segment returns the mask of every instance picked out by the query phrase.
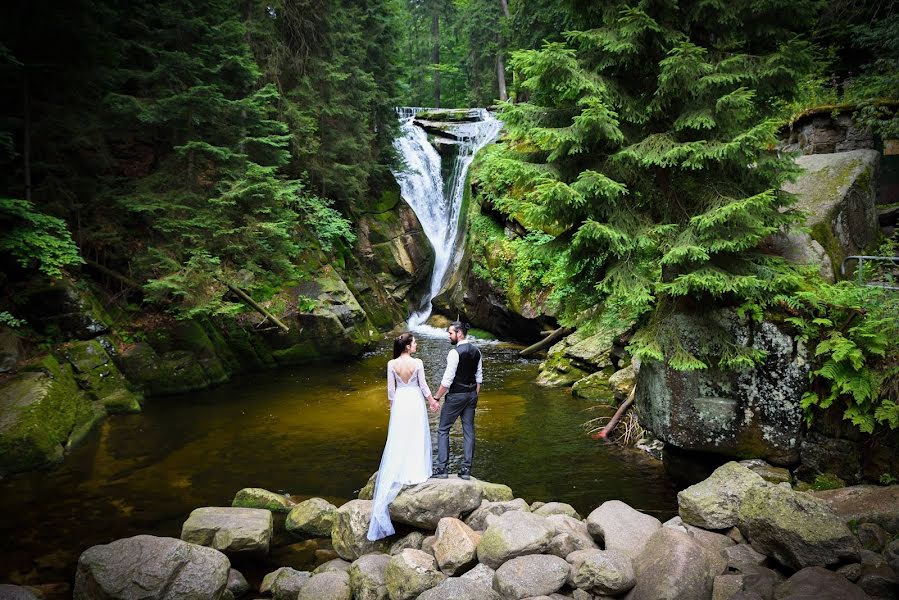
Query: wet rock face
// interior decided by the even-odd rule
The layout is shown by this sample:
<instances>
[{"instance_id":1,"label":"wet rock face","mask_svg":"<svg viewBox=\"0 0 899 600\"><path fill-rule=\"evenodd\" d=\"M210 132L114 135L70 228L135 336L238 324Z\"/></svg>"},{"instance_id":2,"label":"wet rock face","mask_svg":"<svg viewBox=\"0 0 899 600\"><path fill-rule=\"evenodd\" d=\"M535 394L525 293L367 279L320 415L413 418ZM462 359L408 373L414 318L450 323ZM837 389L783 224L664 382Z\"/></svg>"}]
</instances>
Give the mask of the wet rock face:
<instances>
[{"instance_id":1,"label":"wet rock face","mask_svg":"<svg viewBox=\"0 0 899 600\"><path fill-rule=\"evenodd\" d=\"M733 311L723 310L702 317L680 313L673 315L666 324L676 330L686 348L694 352L702 348L717 355L715 339L729 338L737 344L765 351L767 356L763 363L753 368L740 371L725 371L714 366L700 371L678 371L659 361L644 361L637 379L636 406L642 426L667 443L682 449L749 458L762 458L774 464L793 464L799 460L802 413L800 399L807 385L809 356L805 347L769 322L751 323L738 318Z\"/></svg>"},{"instance_id":2,"label":"wet rock face","mask_svg":"<svg viewBox=\"0 0 899 600\"><path fill-rule=\"evenodd\" d=\"M799 150L805 155L838 153L861 149L873 149L875 145L873 135L869 128L855 126L850 114L841 114L833 118L830 112L807 117L792 124L789 136L787 141L788 145L786 149L792 151Z\"/></svg>"}]
</instances>

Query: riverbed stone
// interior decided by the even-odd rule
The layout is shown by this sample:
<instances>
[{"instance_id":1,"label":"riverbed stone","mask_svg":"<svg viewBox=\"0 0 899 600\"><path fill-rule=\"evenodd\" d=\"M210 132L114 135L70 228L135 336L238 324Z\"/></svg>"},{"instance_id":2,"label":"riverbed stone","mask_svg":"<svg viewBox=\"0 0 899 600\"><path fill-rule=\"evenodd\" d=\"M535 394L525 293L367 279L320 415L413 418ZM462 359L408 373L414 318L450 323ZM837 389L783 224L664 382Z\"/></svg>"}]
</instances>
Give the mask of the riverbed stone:
<instances>
[{"instance_id":1,"label":"riverbed stone","mask_svg":"<svg viewBox=\"0 0 899 600\"><path fill-rule=\"evenodd\" d=\"M358 494L358 499L367 500L372 500L374 496L374 490L378 474L378 470L372 474L364 486L360 490Z\"/></svg>"},{"instance_id":2,"label":"riverbed stone","mask_svg":"<svg viewBox=\"0 0 899 600\"><path fill-rule=\"evenodd\" d=\"M824 566L844 561L849 562L859 559L859 542L845 524L821 501L809 495L780 487L767 485L748 489L739 509L739 528L747 537L755 550L773 558L784 565L797 570L810 566Z\"/></svg>"},{"instance_id":3,"label":"riverbed stone","mask_svg":"<svg viewBox=\"0 0 899 600\"><path fill-rule=\"evenodd\" d=\"M625 401L636 384L637 372L632 364L614 372L608 379L608 384L614 393L615 399L619 402Z\"/></svg>"},{"instance_id":4,"label":"riverbed stone","mask_svg":"<svg viewBox=\"0 0 899 600\"><path fill-rule=\"evenodd\" d=\"M609 379L612 374L611 368L593 373L574 382L572 389L572 395L579 398L603 404L615 405L616 400L613 389L610 384Z\"/></svg>"},{"instance_id":5,"label":"riverbed stone","mask_svg":"<svg viewBox=\"0 0 899 600\"><path fill-rule=\"evenodd\" d=\"M473 530L467 525L458 519L447 517L440 520L436 530L436 538L433 548L433 554L441 571L450 576L459 574L471 568L477 561L477 548L481 535Z\"/></svg>"},{"instance_id":6,"label":"riverbed stone","mask_svg":"<svg viewBox=\"0 0 899 600\"><path fill-rule=\"evenodd\" d=\"M766 556L754 550L750 544L737 544L723 550L723 553L728 562L728 567L738 569L747 565L761 565L767 560Z\"/></svg>"},{"instance_id":7,"label":"riverbed stone","mask_svg":"<svg viewBox=\"0 0 899 600\"><path fill-rule=\"evenodd\" d=\"M661 529L661 522L656 518L637 511L623 502L616 500L605 501L587 517L588 532L596 539L603 542L605 549L613 549L620 550L629 556L634 558L642 552L646 543L656 530Z\"/></svg>"},{"instance_id":8,"label":"riverbed stone","mask_svg":"<svg viewBox=\"0 0 899 600\"><path fill-rule=\"evenodd\" d=\"M554 593L564 586L569 576L570 566L565 560L556 556L534 554L512 558L501 565L496 571L492 586L503 598L515 600L534 596L547 595Z\"/></svg>"},{"instance_id":9,"label":"riverbed stone","mask_svg":"<svg viewBox=\"0 0 899 600\"><path fill-rule=\"evenodd\" d=\"M372 502L368 500L360 500L356 499L342 505L335 513L331 536L334 549L341 558L352 561L365 554L383 550L385 544L381 541L371 541L366 538L371 518Z\"/></svg>"},{"instance_id":10,"label":"riverbed stone","mask_svg":"<svg viewBox=\"0 0 899 600\"><path fill-rule=\"evenodd\" d=\"M425 536L421 532L413 531L392 543L387 553L393 555L400 553L404 549L408 548L421 549Z\"/></svg>"},{"instance_id":11,"label":"riverbed stone","mask_svg":"<svg viewBox=\"0 0 899 600\"><path fill-rule=\"evenodd\" d=\"M856 532L862 547L868 550L879 552L882 550L891 537L882 527L874 523L860 523Z\"/></svg>"},{"instance_id":12,"label":"riverbed stone","mask_svg":"<svg viewBox=\"0 0 899 600\"><path fill-rule=\"evenodd\" d=\"M35 592L27 587L9 584L0 584L0 599L5 600L43 600L43 596L36 595Z\"/></svg>"},{"instance_id":13,"label":"riverbed stone","mask_svg":"<svg viewBox=\"0 0 899 600\"><path fill-rule=\"evenodd\" d=\"M405 549L398 555L391 557L385 568L384 575L389 596L391 600L409 600L434 587L447 578L438 568L436 561L433 556L420 550L410 549Z\"/></svg>"},{"instance_id":14,"label":"riverbed stone","mask_svg":"<svg viewBox=\"0 0 899 600\"><path fill-rule=\"evenodd\" d=\"M261 509L225 507L203 507L194 510L182 526L181 539L188 542L211 547L231 555L245 554L266 555L269 551L272 536L273 522L271 511Z\"/></svg>"},{"instance_id":15,"label":"riverbed stone","mask_svg":"<svg viewBox=\"0 0 899 600\"><path fill-rule=\"evenodd\" d=\"M743 591L743 588L745 576L739 573L720 575L714 578L713 583L712 600L732 600L738 594Z\"/></svg>"},{"instance_id":16,"label":"riverbed stone","mask_svg":"<svg viewBox=\"0 0 899 600\"><path fill-rule=\"evenodd\" d=\"M340 558L334 558L323 563L318 566L312 571L313 575L326 572L347 572L351 566L351 563Z\"/></svg>"},{"instance_id":17,"label":"riverbed stone","mask_svg":"<svg viewBox=\"0 0 899 600\"><path fill-rule=\"evenodd\" d=\"M469 480L474 483L477 487L481 489L484 499L491 502L496 502L509 501L514 499L514 495L512 490L508 485L484 481L473 477Z\"/></svg>"},{"instance_id":18,"label":"riverbed stone","mask_svg":"<svg viewBox=\"0 0 899 600\"><path fill-rule=\"evenodd\" d=\"M569 504L560 502L548 502L532 512L535 514L546 517L553 515L565 515L573 518L579 520L582 518L578 512Z\"/></svg>"},{"instance_id":19,"label":"riverbed stone","mask_svg":"<svg viewBox=\"0 0 899 600\"><path fill-rule=\"evenodd\" d=\"M422 483L403 489L389 507L390 516L394 521L407 524L424 529L435 529L442 518L447 517L458 518L478 508L483 498L483 492L477 483L451 476L446 479L429 479Z\"/></svg>"},{"instance_id":20,"label":"riverbed stone","mask_svg":"<svg viewBox=\"0 0 899 600\"><path fill-rule=\"evenodd\" d=\"M108 340L94 339L67 343L64 347L63 354L73 369L75 378L80 388L94 401L102 404L108 414L128 414L140 412L143 395L129 389L127 381L113 361L106 347L112 347Z\"/></svg>"},{"instance_id":21,"label":"riverbed stone","mask_svg":"<svg viewBox=\"0 0 899 600\"><path fill-rule=\"evenodd\" d=\"M478 563L475 567L461 576L461 579L467 579L475 581L482 584L491 589L493 579L495 574L495 570L488 566L482 563Z\"/></svg>"},{"instance_id":22,"label":"riverbed stone","mask_svg":"<svg viewBox=\"0 0 899 600\"><path fill-rule=\"evenodd\" d=\"M899 576L888 564L882 564L878 565L861 565L860 575L856 583L865 593L874 598L894 599L899 597Z\"/></svg>"},{"instance_id":23,"label":"riverbed stone","mask_svg":"<svg viewBox=\"0 0 899 600\"><path fill-rule=\"evenodd\" d=\"M516 510L530 512L528 504L521 498L508 501L492 502L486 500L482 501L480 506L464 519L465 523L474 530L481 531L487 529L487 519L491 516L497 516L509 511Z\"/></svg>"},{"instance_id":24,"label":"riverbed stone","mask_svg":"<svg viewBox=\"0 0 899 600\"><path fill-rule=\"evenodd\" d=\"M270 573L265 576L260 586L260 592L263 594L271 594L274 600L296 600L300 591L305 584L313 575L307 571L301 571L288 567L282 567Z\"/></svg>"},{"instance_id":25,"label":"riverbed stone","mask_svg":"<svg viewBox=\"0 0 899 600\"><path fill-rule=\"evenodd\" d=\"M367 554L353 562L348 572L350 579L350 586L355 600L386 600L388 596L384 573L391 556L381 554Z\"/></svg>"},{"instance_id":26,"label":"riverbed stone","mask_svg":"<svg viewBox=\"0 0 899 600\"><path fill-rule=\"evenodd\" d=\"M859 485L830 490L808 492L813 496L825 502L834 513L846 522L853 521L860 523L874 523L893 533L899 532L899 485L882 486L870 485Z\"/></svg>"},{"instance_id":27,"label":"riverbed stone","mask_svg":"<svg viewBox=\"0 0 899 600\"><path fill-rule=\"evenodd\" d=\"M284 495L275 493L261 488L245 488L238 491L232 501L232 507L263 509L278 513L289 513L292 507L291 503Z\"/></svg>"},{"instance_id":28,"label":"riverbed stone","mask_svg":"<svg viewBox=\"0 0 899 600\"><path fill-rule=\"evenodd\" d=\"M747 468L757 474L769 483L775 484L784 483L792 483L792 477L788 469L781 467L776 467L760 459L748 459L739 461L739 464Z\"/></svg>"},{"instance_id":29,"label":"riverbed stone","mask_svg":"<svg viewBox=\"0 0 899 600\"><path fill-rule=\"evenodd\" d=\"M219 600L225 592L231 563L225 555L214 549L189 543L173 538L139 535L91 547L81 554L78 563L73 594L74 600L132 600L136 598L177 598L181 600Z\"/></svg>"},{"instance_id":30,"label":"riverbed stone","mask_svg":"<svg viewBox=\"0 0 899 600\"><path fill-rule=\"evenodd\" d=\"M724 529L737 525L740 506L749 490L758 487L764 487L768 485L762 477L741 464L734 462L729 462L717 469L705 480L687 488L678 493L679 514L685 523L707 529Z\"/></svg>"},{"instance_id":31,"label":"riverbed stone","mask_svg":"<svg viewBox=\"0 0 899 600\"><path fill-rule=\"evenodd\" d=\"M331 571L322 573L315 574L304 584L300 590L297 600L353 600L352 590L351 592L349 575L343 571Z\"/></svg>"},{"instance_id":32,"label":"riverbed stone","mask_svg":"<svg viewBox=\"0 0 899 600\"><path fill-rule=\"evenodd\" d=\"M555 534L545 552L557 556L565 558L572 552L579 550L586 550L598 548L588 530L586 523L566 515L557 514L548 516L547 520L555 527Z\"/></svg>"},{"instance_id":33,"label":"riverbed stone","mask_svg":"<svg viewBox=\"0 0 899 600\"><path fill-rule=\"evenodd\" d=\"M683 522L681 518L677 516L664 523L662 527L672 527L680 529L689 534L698 543L704 547L716 553L722 554L728 548L734 546L736 542L726 535L694 526Z\"/></svg>"},{"instance_id":34,"label":"riverbed stone","mask_svg":"<svg viewBox=\"0 0 899 600\"><path fill-rule=\"evenodd\" d=\"M627 596L627 600L687 600L709 598L712 592L714 577L722 573L717 572L710 552L698 544L687 534L676 529L659 527L645 544L644 550L632 561L637 584Z\"/></svg>"},{"instance_id":35,"label":"riverbed stone","mask_svg":"<svg viewBox=\"0 0 899 600\"><path fill-rule=\"evenodd\" d=\"M619 595L633 588L636 583L636 578L631 557L618 550L604 550L595 549L576 551L568 555L565 560L572 565L568 582L577 588L597 594Z\"/></svg>"},{"instance_id":36,"label":"riverbed stone","mask_svg":"<svg viewBox=\"0 0 899 600\"><path fill-rule=\"evenodd\" d=\"M241 572L232 568L229 571L226 587L232 594L234 598L239 598L248 592L250 588L248 582Z\"/></svg>"},{"instance_id":37,"label":"riverbed stone","mask_svg":"<svg viewBox=\"0 0 899 600\"><path fill-rule=\"evenodd\" d=\"M867 596L861 588L853 584L841 575L821 567L813 566L799 570L777 588L775 596L776 600L866 600Z\"/></svg>"},{"instance_id":38,"label":"riverbed stone","mask_svg":"<svg viewBox=\"0 0 899 600\"><path fill-rule=\"evenodd\" d=\"M652 360L643 361L638 375L635 405L641 426L666 443L683 450L708 452L744 458L762 458L775 465L794 464L799 461L803 414L801 399L807 388L811 357L807 347L773 322L757 323L731 309L720 309L708 313L676 312L664 318L658 327L677 337L686 350L694 354L717 356L725 351L725 341L765 352L766 356L762 363L751 368L736 370L723 369L714 365L702 370L680 371L663 362Z\"/></svg>"},{"instance_id":39,"label":"riverbed stone","mask_svg":"<svg viewBox=\"0 0 899 600\"><path fill-rule=\"evenodd\" d=\"M437 586L426 591L419 596L417 600L504 600L499 594L490 587L491 583L484 583L479 581L457 577L451 577L438 584Z\"/></svg>"},{"instance_id":40,"label":"riverbed stone","mask_svg":"<svg viewBox=\"0 0 899 600\"><path fill-rule=\"evenodd\" d=\"M286 530L297 537L308 538L322 538L331 536L337 511L337 507L321 498L310 498L298 504L289 510L285 523Z\"/></svg>"},{"instance_id":41,"label":"riverbed stone","mask_svg":"<svg viewBox=\"0 0 899 600\"><path fill-rule=\"evenodd\" d=\"M487 529L482 536L478 544L477 553L479 561L495 569L510 559L525 555L543 553L555 534L555 527L546 518L523 511L509 511L491 519Z\"/></svg>"}]
</instances>

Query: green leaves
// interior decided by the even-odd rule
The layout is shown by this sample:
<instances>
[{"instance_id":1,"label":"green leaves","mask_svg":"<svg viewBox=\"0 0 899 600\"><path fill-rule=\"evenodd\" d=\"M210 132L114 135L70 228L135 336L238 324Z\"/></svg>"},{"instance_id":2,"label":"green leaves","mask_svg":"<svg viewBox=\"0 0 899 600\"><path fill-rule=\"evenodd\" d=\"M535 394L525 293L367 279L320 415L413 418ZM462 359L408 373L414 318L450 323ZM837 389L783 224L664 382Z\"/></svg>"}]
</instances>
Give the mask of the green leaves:
<instances>
[{"instance_id":1,"label":"green leaves","mask_svg":"<svg viewBox=\"0 0 899 600\"><path fill-rule=\"evenodd\" d=\"M84 262L64 221L38 211L30 201L0 197L0 252L10 255L14 259L24 268L29 268L35 265L39 271L53 278L61 278L66 267L77 266Z\"/></svg>"}]
</instances>

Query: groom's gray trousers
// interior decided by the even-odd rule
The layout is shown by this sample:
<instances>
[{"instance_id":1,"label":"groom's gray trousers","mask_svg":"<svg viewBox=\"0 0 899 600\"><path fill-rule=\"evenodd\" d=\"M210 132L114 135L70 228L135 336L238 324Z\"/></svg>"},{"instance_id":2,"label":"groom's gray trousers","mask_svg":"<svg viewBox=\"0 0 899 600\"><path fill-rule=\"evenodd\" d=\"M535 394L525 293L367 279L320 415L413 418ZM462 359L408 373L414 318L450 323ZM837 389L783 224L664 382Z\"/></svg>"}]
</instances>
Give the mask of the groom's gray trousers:
<instances>
[{"instance_id":1,"label":"groom's gray trousers","mask_svg":"<svg viewBox=\"0 0 899 600\"><path fill-rule=\"evenodd\" d=\"M475 438L474 417L478 399L478 395L476 391L471 392L453 393L446 394L445 401L441 411L438 428L438 454L434 472L446 472L449 458L449 432L456 419L461 416L464 442L464 452L461 470L468 473L471 469L475 445Z\"/></svg>"}]
</instances>

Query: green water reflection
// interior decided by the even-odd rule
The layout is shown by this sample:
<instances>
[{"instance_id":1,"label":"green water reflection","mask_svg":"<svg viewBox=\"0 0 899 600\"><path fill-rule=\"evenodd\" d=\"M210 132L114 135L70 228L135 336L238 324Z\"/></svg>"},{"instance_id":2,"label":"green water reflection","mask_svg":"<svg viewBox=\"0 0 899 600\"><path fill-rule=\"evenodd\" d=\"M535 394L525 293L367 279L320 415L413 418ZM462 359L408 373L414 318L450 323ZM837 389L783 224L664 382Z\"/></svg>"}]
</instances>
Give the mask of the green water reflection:
<instances>
[{"instance_id":1,"label":"green water reflection","mask_svg":"<svg viewBox=\"0 0 899 600\"><path fill-rule=\"evenodd\" d=\"M320 496L339 504L351 498L378 467L388 421L384 377L388 353L386 347L359 360L248 375L220 387L195 394L149 401L142 415L113 417L100 427L55 470L12 477L0 483L3 546L0 550L0 581L72 581L78 555L88 546L139 533L179 536L182 521L195 506L226 505L241 487L260 487L301 497ZM505 483L526 500L567 501L584 515L607 499L618 499L664 519L675 513L675 490L658 465L640 453L612 448L589 439L579 425L596 414L564 390L542 388L534 384L538 361L518 359L515 348L500 344L483 345L486 379L476 416L477 446L473 474L478 478ZM444 340L422 339L418 354L425 362L429 382L436 387L449 346ZM450 444L457 465L461 449L461 431L457 423Z\"/></svg>"}]
</instances>

